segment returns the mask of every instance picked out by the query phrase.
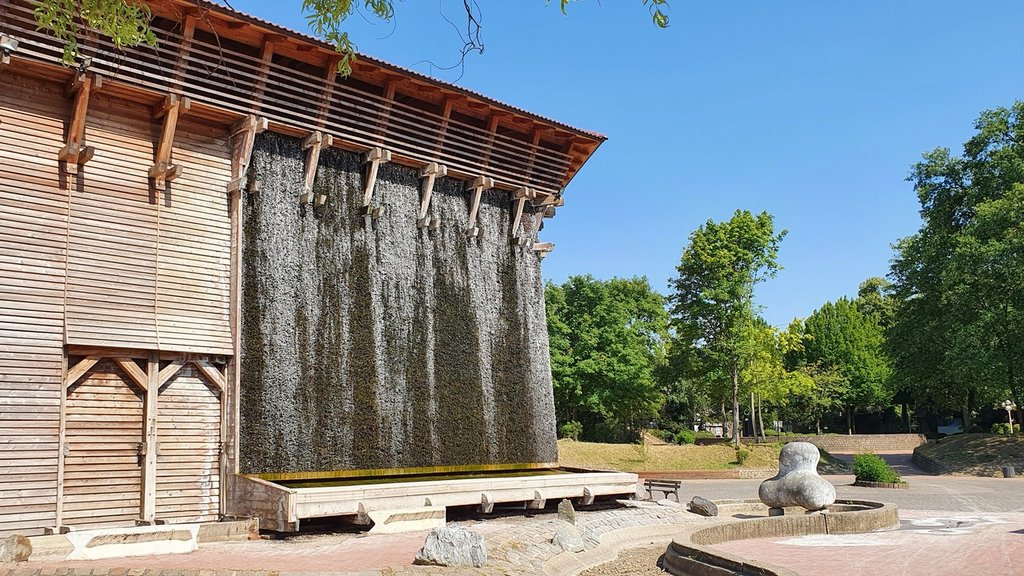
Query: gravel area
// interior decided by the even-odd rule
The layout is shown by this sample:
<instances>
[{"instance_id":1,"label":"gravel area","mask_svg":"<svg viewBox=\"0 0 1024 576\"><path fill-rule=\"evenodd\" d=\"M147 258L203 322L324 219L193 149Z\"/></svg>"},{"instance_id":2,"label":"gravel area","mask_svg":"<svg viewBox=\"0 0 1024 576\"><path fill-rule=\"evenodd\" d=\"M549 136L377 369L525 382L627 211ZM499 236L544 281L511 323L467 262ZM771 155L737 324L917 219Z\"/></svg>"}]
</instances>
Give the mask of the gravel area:
<instances>
[{"instance_id":1,"label":"gravel area","mask_svg":"<svg viewBox=\"0 0 1024 576\"><path fill-rule=\"evenodd\" d=\"M647 547L631 548L621 551L617 559L597 566L582 572L580 576L661 576L667 573L658 567L659 558L665 553L665 546L658 546L654 547Z\"/></svg>"}]
</instances>

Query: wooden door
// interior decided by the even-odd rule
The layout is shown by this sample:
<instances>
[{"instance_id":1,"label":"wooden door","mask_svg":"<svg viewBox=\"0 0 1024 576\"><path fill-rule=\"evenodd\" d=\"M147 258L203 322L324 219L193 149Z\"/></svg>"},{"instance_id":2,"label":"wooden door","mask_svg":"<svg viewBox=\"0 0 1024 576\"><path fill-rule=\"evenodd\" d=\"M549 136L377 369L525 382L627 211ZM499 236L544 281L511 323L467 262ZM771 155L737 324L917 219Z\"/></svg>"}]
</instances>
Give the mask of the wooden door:
<instances>
[{"instance_id":1,"label":"wooden door","mask_svg":"<svg viewBox=\"0 0 1024 576\"><path fill-rule=\"evenodd\" d=\"M144 432L144 393L114 361L105 358L94 365L82 378L68 388L65 413L66 449L64 460L63 524L70 526L106 527L134 525L140 517L142 486L142 449Z\"/></svg>"},{"instance_id":2,"label":"wooden door","mask_svg":"<svg viewBox=\"0 0 1024 576\"><path fill-rule=\"evenodd\" d=\"M158 399L156 487L156 518L172 523L217 521L220 511L221 393L194 365L186 364L160 389Z\"/></svg>"}]
</instances>

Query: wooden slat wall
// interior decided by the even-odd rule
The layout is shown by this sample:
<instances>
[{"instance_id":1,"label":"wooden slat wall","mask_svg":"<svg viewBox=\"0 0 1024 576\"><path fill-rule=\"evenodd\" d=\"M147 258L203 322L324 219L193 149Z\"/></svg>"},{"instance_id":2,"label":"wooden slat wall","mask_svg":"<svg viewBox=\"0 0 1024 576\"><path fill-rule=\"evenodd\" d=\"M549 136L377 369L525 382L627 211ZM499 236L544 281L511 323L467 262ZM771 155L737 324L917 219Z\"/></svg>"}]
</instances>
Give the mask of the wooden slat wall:
<instances>
[{"instance_id":1,"label":"wooden slat wall","mask_svg":"<svg viewBox=\"0 0 1024 576\"><path fill-rule=\"evenodd\" d=\"M159 206L160 229L159 236L157 315L161 347L167 350L232 355L232 341L230 327L230 290L231 224L226 186L231 177L229 148L225 129L205 126L186 117L179 121L172 161L183 167L183 174L168 186L168 193Z\"/></svg>"},{"instance_id":2,"label":"wooden slat wall","mask_svg":"<svg viewBox=\"0 0 1024 576\"><path fill-rule=\"evenodd\" d=\"M70 108L56 87L0 72L0 259L0 536L12 533L39 534L43 526L55 526L60 402L62 387L63 295L67 196L58 186L56 153L62 144L63 120Z\"/></svg>"},{"instance_id":3,"label":"wooden slat wall","mask_svg":"<svg viewBox=\"0 0 1024 576\"><path fill-rule=\"evenodd\" d=\"M209 386L192 366L186 366L161 389L158 400L158 444L156 498L156 518L172 522L194 522L217 521L219 514L220 481L219 474L221 415L220 393Z\"/></svg>"},{"instance_id":4,"label":"wooden slat wall","mask_svg":"<svg viewBox=\"0 0 1024 576\"><path fill-rule=\"evenodd\" d=\"M143 440L143 394L111 360L103 360L69 389L66 406L66 439L69 449L65 457L63 523L70 526L105 527L134 525L140 516L141 468L137 447Z\"/></svg>"},{"instance_id":5,"label":"wooden slat wall","mask_svg":"<svg viewBox=\"0 0 1024 576\"><path fill-rule=\"evenodd\" d=\"M83 169L79 188L72 191L71 198L67 287L67 343L73 344L154 349L159 349L155 319L156 293L157 208L150 200L148 169L153 163L153 130L148 110L96 96L91 101L86 124L86 141L97 150L95 156Z\"/></svg>"}]
</instances>

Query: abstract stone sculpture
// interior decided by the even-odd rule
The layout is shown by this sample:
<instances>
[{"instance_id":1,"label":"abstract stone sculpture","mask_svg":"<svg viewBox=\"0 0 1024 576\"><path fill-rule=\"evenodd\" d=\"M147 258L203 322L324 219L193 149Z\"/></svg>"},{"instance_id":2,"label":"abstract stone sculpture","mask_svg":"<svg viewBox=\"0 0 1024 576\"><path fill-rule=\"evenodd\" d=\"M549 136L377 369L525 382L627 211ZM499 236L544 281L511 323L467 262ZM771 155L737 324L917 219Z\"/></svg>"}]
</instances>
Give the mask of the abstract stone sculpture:
<instances>
[{"instance_id":1,"label":"abstract stone sculpture","mask_svg":"<svg viewBox=\"0 0 1024 576\"><path fill-rule=\"evenodd\" d=\"M819 458L819 452L816 446L807 442L792 442L783 447L779 456L779 474L761 483L759 490L759 499L770 508L782 508L792 506L799 506L809 510L823 510L835 502L836 494L834 486L819 476L816 469Z\"/></svg>"},{"instance_id":2,"label":"abstract stone sculpture","mask_svg":"<svg viewBox=\"0 0 1024 576\"><path fill-rule=\"evenodd\" d=\"M483 536L479 533L455 526L447 526L442 528L434 528L429 532L423 547L417 554L414 560L414 564L456 567L463 566L482 567L487 561L488 556Z\"/></svg>"}]
</instances>

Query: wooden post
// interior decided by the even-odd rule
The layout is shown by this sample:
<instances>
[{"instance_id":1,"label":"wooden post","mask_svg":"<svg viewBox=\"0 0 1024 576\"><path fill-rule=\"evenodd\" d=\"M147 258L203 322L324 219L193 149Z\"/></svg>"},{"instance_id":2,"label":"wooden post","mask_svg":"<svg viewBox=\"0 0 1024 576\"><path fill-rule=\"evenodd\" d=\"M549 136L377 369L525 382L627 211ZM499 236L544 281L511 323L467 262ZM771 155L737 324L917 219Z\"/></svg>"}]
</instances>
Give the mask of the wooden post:
<instances>
[{"instance_id":1,"label":"wooden post","mask_svg":"<svg viewBox=\"0 0 1024 576\"><path fill-rule=\"evenodd\" d=\"M362 207L362 211L365 223L369 225L371 219L380 217L383 209L379 206L372 206L373 194L377 177L379 166L382 162L390 162L392 157L391 152L385 149L377 147L367 152L363 162L369 164L367 178L365 183Z\"/></svg>"},{"instance_id":2,"label":"wooden post","mask_svg":"<svg viewBox=\"0 0 1024 576\"><path fill-rule=\"evenodd\" d=\"M498 127L502 117L510 115L504 111L495 110L492 114L488 126L488 137L484 148L482 160L482 167L486 172L492 155Z\"/></svg>"},{"instance_id":3,"label":"wooden post","mask_svg":"<svg viewBox=\"0 0 1024 576\"><path fill-rule=\"evenodd\" d=\"M63 524L64 484L64 477L65 459L67 455L66 431L67 393L67 387L62 387L59 408L58 453L56 506L54 531L60 534ZM66 346L62 352L62 381L67 383L68 367L68 356Z\"/></svg>"},{"instance_id":4,"label":"wooden post","mask_svg":"<svg viewBox=\"0 0 1024 576\"><path fill-rule=\"evenodd\" d=\"M447 176L447 167L436 162L432 162L421 169L419 175L422 180L421 189L421 200L417 223L417 228L430 228L432 231L437 229L439 222L436 218L432 218L427 215L431 201L433 189L437 176Z\"/></svg>"},{"instance_id":5,"label":"wooden post","mask_svg":"<svg viewBox=\"0 0 1024 576\"><path fill-rule=\"evenodd\" d=\"M479 176L473 180L467 191L472 194L468 225L466 231L466 235L471 238L479 238L481 234L481 230L476 224L482 192L487 189L493 188L494 184L493 179L483 176Z\"/></svg>"},{"instance_id":6,"label":"wooden post","mask_svg":"<svg viewBox=\"0 0 1024 576\"><path fill-rule=\"evenodd\" d=\"M445 98L443 106L442 115L439 133L433 155L436 158L440 158L440 154L443 148L451 115L455 101L455 98Z\"/></svg>"},{"instance_id":7,"label":"wooden post","mask_svg":"<svg viewBox=\"0 0 1024 576\"><path fill-rule=\"evenodd\" d=\"M232 146L231 174L232 178L227 187L229 193L240 192L243 187L250 162L256 135L268 129L268 122L266 118L260 118L250 114L234 125L230 135Z\"/></svg>"},{"instance_id":8,"label":"wooden post","mask_svg":"<svg viewBox=\"0 0 1024 576\"><path fill-rule=\"evenodd\" d=\"M275 35L266 35L264 41L261 54L260 65L258 76L254 89L252 100L252 108L255 112L261 109L261 105L267 82L274 52L274 42L280 38Z\"/></svg>"},{"instance_id":9,"label":"wooden post","mask_svg":"<svg viewBox=\"0 0 1024 576\"><path fill-rule=\"evenodd\" d=\"M536 198L536 191L527 187L522 187L514 190L514 198L516 203L511 233L512 232L513 243L517 245L524 245L528 240L521 232L521 223L524 210L527 201Z\"/></svg>"},{"instance_id":10,"label":"wooden post","mask_svg":"<svg viewBox=\"0 0 1024 576\"><path fill-rule=\"evenodd\" d=\"M321 132L315 131L306 138L303 143L303 147L306 151L303 190L299 197L300 204L306 204L314 200L312 190L319 161L320 153L323 147L329 147L333 145L333 137L330 135L325 135ZM320 206L326 201L326 195L318 195L315 200L315 205Z\"/></svg>"},{"instance_id":11,"label":"wooden post","mask_svg":"<svg viewBox=\"0 0 1024 576\"><path fill-rule=\"evenodd\" d=\"M378 127L376 137L378 144L384 146L383 138L386 133L390 119L391 111L397 88L397 79L389 79L385 85L384 102L381 113L378 118Z\"/></svg>"},{"instance_id":12,"label":"wooden post","mask_svg":"<svg viewBox=\"0 0 1024 576\"><path fill-rule=\"evenodd\" d=\"M181 167L170 163L177 123L180 115L191 108L191 99L168 93L163 104L154 109L154 118L163 118L163 126L154 157L154 163L149 172L149 176L153 182L154 188L161 191L165 188L165 183L178 177L181 173Z\"/></svg>"},{"instance_id":13,"label":"wooden post","mask_svg":"<svg viewBox=\"0 0 1024 576\"><path fill-rule=\"evenodd\" d=\"M147 370L145 374L148 383L145 389L143 455L141 507L140 520L144 523L155 523L156 489L156 474L158 445L157 441L158 425L157 412L159 388L159 353L152 350L149 354Z\"/></svg>"},{"instance_id":14,"label":"wooden post","mask_svg":"<svg viewBox=\"0 0 1024 576\"><path fill-rule=\"evenodd\" d=\"M102 87L102 77L97 75L78 72L65 91L74 97L73 111L67 134L65 146L58 152L58 158L61 162L80 165L84 164L94 156L95 148L85 145L85 133L86 119L91 91Z\"/></svg>"},{"instance_id":15,"label":"wooden post","mask_svg":"<svg viewBox=\"0 0 1024 576\"><path fill-rule=\"evenodd\" d=\"M337 66L341 56L329 58L325 67L323 77L323 84L322 93L317 113L317 128L321 130L325 127L333 96L337 73Z\"/></svg>"}]
</instances>

